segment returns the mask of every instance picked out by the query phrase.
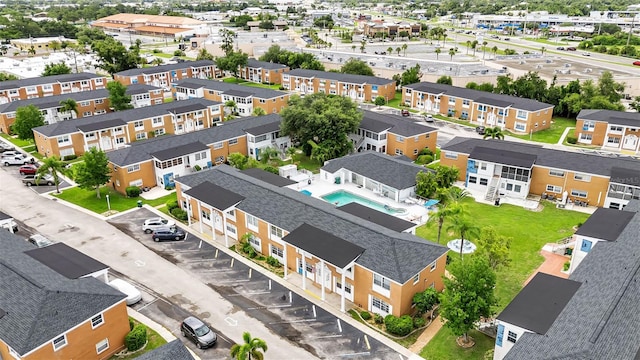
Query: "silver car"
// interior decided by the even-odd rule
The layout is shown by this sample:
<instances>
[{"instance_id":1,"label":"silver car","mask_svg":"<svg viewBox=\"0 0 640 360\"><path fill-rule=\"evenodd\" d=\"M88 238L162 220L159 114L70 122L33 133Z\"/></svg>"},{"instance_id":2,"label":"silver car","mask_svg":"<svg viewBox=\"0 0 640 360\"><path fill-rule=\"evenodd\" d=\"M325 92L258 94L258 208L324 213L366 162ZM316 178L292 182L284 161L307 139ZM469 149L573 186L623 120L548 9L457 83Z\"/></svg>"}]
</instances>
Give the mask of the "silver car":
<instances>
[{"instance_id":1,"label":"silver car","mask_svg":"<svg viewBox=\"0 0 640 360\"><path fill-rule=\"evenodd\" d=\"M199 349L211 347L215 344L217 340L217 336L209 327L196 317L190 316L183 321L181 325L181 331L182 335L188 338L196 344Z\"/></svg>"},{"instance_id":2,"label":"silver car","mask_svg":"<svg viewBox=\"0 0 640 360\"><path fill-rule=\"evenodd\" d=\"M143 223L142 229L145 233L149 234L156 230L163 229L171 228L175 226L175 221L166 219L159 217L155 217L157 218L152 218L145 220L144 225Z\"/></svg>"}]
</instances>

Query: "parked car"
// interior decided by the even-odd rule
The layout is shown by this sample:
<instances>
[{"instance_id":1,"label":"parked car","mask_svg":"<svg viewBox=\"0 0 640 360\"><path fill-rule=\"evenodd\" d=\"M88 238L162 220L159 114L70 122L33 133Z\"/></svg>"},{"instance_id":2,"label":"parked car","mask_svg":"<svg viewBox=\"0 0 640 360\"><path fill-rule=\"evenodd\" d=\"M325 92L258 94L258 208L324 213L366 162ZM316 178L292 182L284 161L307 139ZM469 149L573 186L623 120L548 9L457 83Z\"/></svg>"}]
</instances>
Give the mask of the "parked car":
<instances>
[{"instance_id":1,"label":"parked car","mask_svg":"<svg viewBox=\"0 0 640 360\"><path fill-rule=\"evenodd\" d=\"M4 157L17 156L23 155L22 153L14 149L12 149L7 151L6 151L2 153L3 158Z\"/></svg>"},{"instance_id":2,"label":"parked car","mask_svg":"<svg viewBox=\"0 0 640 360\"><path fill-rule=\"evenodd\" d=\"M425 122L432 123L434 122L434 119L432 115L430 114L428 114L424 116Z\"/></svg>"},{"instance_id":3,"label":"parked car","mask_svg":"<svg viewBox=\"0 0 640 360\"><path fill-rule=\"evenodd\" d=\"M15 148L11 146L4 143L5 142L0 142L0 153L4 153L10 151L15 151Z\"/></svg>"},{"instance_id":4,"label":"parked car","mask_svg":"<svg viewBox=\"0 0 640 360\"><path fill-rule=\"evenodd\" d=\"M41 248L52 245L55 243L42 235L39 234L35 234L30 237L29 236L28 242L32 244L38 246L36 247Z\"/></svg>"},{"instance_id":5,"label":"parked car","mask_svg":"<svg viewBox=\"0 0 640 360\"><path fill-rule=\"evenodd\" d=\"M575 51L578 50L574 47L567 47L566 50L569 51Z\"/></svg>"},{"instance_id":6,"label":"parked car","mask_svg":"<svg viewBox=\"0 0 640 360\"><path fill-rule=\"evenodd\" d=\"M155 230L152 235L152 239L156 242L167 240L173 240L178 241L186 239L186 233L181 229L175 226L174 226L170 228L159 229Z\"/></svg>"},{"instance_id":7,"label":"parked car","mask_svg":"<svg viewBox=\"0 0 640 360\"><path fill-rule=\"evenodd\" d=\"M170 228L175 226L175 221L166 219L159 217L155 217L157 218L152 218L145 220L144 225L143 223L142 229L145 233L149 234L158 229L166 228Z\"/></svg>"},{"instance_id":8,"label":"parked car","mask_svg":"<svg viewBox=\"0 0 640 360\"><path fill-rule=\"evenodd\" d=\"M582 53L583 56L587 56L587 57L591 56L591 53L585 52Z\"/></svg>"},{"instance_id":9,"label":"parked car","mask_svg":"<svg viewBox=\"0 0 640 360\"><path fill-rule=\"evenodd\" d=\"M38 170L38 166L34 164L29 164L25 165L22 165L19 170L20 175L32 175L36 174L37 170Z\"/></svg>"},{"instance_id":10,"label":"parked car","mask_svg":"<svg viewBox=\"0 0 640 360\"><path fill-rule=\"evenodd\" d=\"M5 229L8 231L15 233L17 233L19 229L17 223L12 219L8 220L6 220L0 224L0 228Z\"/></svg>"},{"instance_id":11,"label":"parked car","mask_svg":"<svg viewBox=\"0 0 640 360\"><path fill-rule=\"evenodd\" d=\"M638 66L640 66L640 61L635 61L634 60L633 65Z\"/></svg>"},{"instance_id":12,"label":"parked car","mask_svg":"<svg viewBox=\"0 0 640 360\"><path fill-rule=\"evenodd\" d=\"M563 47L558 47L555 49L563 51L566 49Z\"/></svg>"},{"instance_id":13,"label":"parked car","mask_svg":"<svg viewBox=\"0 0 640 360\"><path fill-rule=\"evenodd\" d=\"M120 279L114 279L107 284L123 293L127 296L126 301L127 306L133 305L142 300L141 292L132 285L124 280Z\"/></svg>"},{"instance_id":14,"label":"parked car","mask_svg":"<svg viewBox=\"0 0 640 360\"><path fill-rule=\"evenodd\" d=\"M26 175L22 180L23 184L30 187L36 185L36 186L41 185L51 186L55 185L55 181L52 175L48 174L42 175L39 179L37 174L34 174L30 175Z\"/></svg>"},{"instance_id":15,"label":"parked car","mask_svg":"<svg viewBox=\"0 0 640 360\"><path fill-rule=\"evenodd\" d=\"M196 317L190 316L183 321L181 325L181 331L182 335L194 342L199 349L207 348L212 346L216 344L217 339L217 335L203 322Z\"/></svg>"},{"instance_id":16,"label":"parked car","mask_svg":"<svg viewBox=\"0 0 640 360\"><path fill-rule=\"evenodd\" d=\"M410 112L406 109L402 109L404 110L401 110L401 115L405 117L406 117L410 116Z\"/></svg>"},{"instance_id":17,"label":"parked car","mask_svg":"<svg viewBox=\"0 0 640 360\"><path fill-rule=\"evenodd\" d=\"M485 126L477 126L475 129L476 133L481 134L479 135L483 135L485 134L485 130L486 130Z\"/></svg>"},{"instance_id":18,"label":"parked car","mask_svg":"<svg viewBox=\"0 0 640 360\"><path fill-rule=\"evenodd\" d=\"M0 161L4 166L17 165L25 165L31 163L35 163L35 160L33 158L29 159L25 154L21 154L17 155L7 156L3 154L3 155Z\"/></svg>"}]
</instances>

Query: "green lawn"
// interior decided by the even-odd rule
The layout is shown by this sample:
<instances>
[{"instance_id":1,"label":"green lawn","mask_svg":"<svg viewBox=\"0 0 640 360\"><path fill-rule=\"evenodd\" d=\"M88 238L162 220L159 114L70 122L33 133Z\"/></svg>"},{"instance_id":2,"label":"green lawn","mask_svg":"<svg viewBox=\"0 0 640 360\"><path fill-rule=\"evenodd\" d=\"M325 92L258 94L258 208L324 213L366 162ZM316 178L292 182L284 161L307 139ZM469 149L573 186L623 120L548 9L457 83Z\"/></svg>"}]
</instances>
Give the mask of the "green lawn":
<instances>
[{"instance_id":1,"label":"green lawn","mask_svg":"<svg viewBox=\"0 0 640 360\"><path fill-rule=\"evenodd\" d=\"M401 105L402 96L402 92L400 91L396 91L396 93L393 99L390 99L386 105L387 106L399 109L401 108L400 103Z\"/></svg>"},{"instance_id":2,"label":"green lawn","mask_svg":"<svg viewBox=\"0 0 640 360\"><path fill-rule=\"evenodd\" d=\"M254 87L265 88L275 90L279 90L279 89L281 85L277 84L271 84L273 85L267 84L257 83L246 81L242 79L232 77L228 77L223 79L223 81L227 83L231 83L245 86Z\"/></svg>"},{"instance_id":3,"label":"green lawn","mask_svg":"<svg viewBox=\"0 0 640 360\"><path fill-rule=\"evenodd\" d=\"M160 198L152 200L146 200L142 198L127 198L106 185L101 188L101 199L96 199L96 192L92 190L86 190L76 187L63 190L60 194L52 194L56 197L100 214L107 212L108 208L105 195L109 194L111 210L119 211L120 212L136 207L138 200L142 200L143 204L148 204L152 206L156 206L161 205L172 199L176 199L175 193L170 194Z\"/></svg>"},{"instance_id":4,"label":"green lawn","mask_svg":"<svg viewBox=\"0 0 640 360\"><path fill-rule=\"evenodd\" d=\"M431 360L464 360L469 359L478 360L483 359L484 354L489 350L494 348L494 339L473 329L469 334L475 341L475 345L468 349L464 349L458 346L456 342L456 338L447 327L443 327L420 353L421 357Z\"/></svg>"},{"instance_id":5,"label":"green lawn","mask_svg":"<svg viewBox=\"0 0 640 360\"><path fill-rule=\"evenodd\" d=\"M139 356L145 353L153 350L166 344L167 344L167 341L155 331L147 327L147 336L148 342L144 349L133 354L125 356L117 356L115 355L110 358L110 360L125 360L134 359ZM140 322L134 321L137 325Z\"/></svg>"},{"instance_id":6,"label":"green lawn","mask_svg":"<svg viewBox=\"0 0 640 360\"><path fill-rule=\"evenodd\" d=\"M547 129L536 132L530 135L526 134L524 135L509 133L510 136L516 137L521 139L530 140L538 142L549 143L555 144L559 141L562 134L567 127L575 127L576 123L576 119L571 119L560 117L554 117L552 120L551 127ZM568 134L573 136L573 133Z\"/></svg>"},{"instance_id":7,"label":"green lawn","mask_svg":"<svg viewBox=\"0 0 640 360\"><path fill-rule=\"evenodd\" d=\"M539 253L545 243L554 243L573 234L573 226L583 222L588 218L588 214L554 208L552 203L544 201L544 209L538 212L527 210L521 207L503 204L499 207L478 203L471 199L465 201L468 212L478 227L492 226L501 234L512 238L510 253L511 263L509 267L499 270L497 274L496 294L499 301L498 312L506 306L522 288L524 282L543 261L543 257ZM418 236L434 241L437 239L437 225L420 226L417 230ZM446 230L449 222L445 221L442 233L441 243L445 243L454 238L458 238L457 234L448 234Z\"/></svg>"},{"instance_id":8,"label":"green lawn","mask_svg":"<svg viewBox=\"0 0 640 360\"><path fill-rule=\"evenodd\" d=\"M19 147L23 148L24 147L35 146L33 140L23 140L19 139L16 137L11 136L7 134L2 133L0 136L6 139L16 146Z\"/></svg>"},{"instance_id":9,"label":"green lawn","mask_svg":"<svg viewBox=\"0 0 640 360\"><path fill-rule=\"evenodd\" d=\"M570 43L565 40L562 40L556 41L556 38L547 39L545 38L525 38L525 40L536 42L543 44L554 46L568 45Z\"/></svg>"}]
</instances>

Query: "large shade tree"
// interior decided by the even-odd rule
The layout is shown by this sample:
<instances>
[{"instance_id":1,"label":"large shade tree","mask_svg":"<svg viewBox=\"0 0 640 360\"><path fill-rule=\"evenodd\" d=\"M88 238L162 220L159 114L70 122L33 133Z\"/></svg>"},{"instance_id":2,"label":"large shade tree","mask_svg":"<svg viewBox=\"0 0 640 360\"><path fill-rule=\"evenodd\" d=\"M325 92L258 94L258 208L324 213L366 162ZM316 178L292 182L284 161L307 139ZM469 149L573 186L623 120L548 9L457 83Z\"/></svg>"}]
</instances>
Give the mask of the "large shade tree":
<instances>
[{"instance_id":1,"label":"large shade tree","mask_svg":"<svg viewBox=\"0 0 640 360\"><path fill-rule=\"evenodd\" d=\"M39 108L32 104L16 108L15 122L12 126L13 131L18 135L18 138L23 140L34 139L33 128L44 125L44 117Z\"/></svg>"},{"instance_id":2,"label":"large shade tree","mask_svg":"<svg viewBox=\"0 0 640 360\"><path fill-rule=\"evenodd\" d=\"M86 189L96 190L96 197L100 199L100 186L106 184L110 179L110 169L108 165L108 158L104 152L92 146L84 155L83 159L84 161L75 166L76 176L75 180L81 188Z\"/></svg>"}]
</instances>

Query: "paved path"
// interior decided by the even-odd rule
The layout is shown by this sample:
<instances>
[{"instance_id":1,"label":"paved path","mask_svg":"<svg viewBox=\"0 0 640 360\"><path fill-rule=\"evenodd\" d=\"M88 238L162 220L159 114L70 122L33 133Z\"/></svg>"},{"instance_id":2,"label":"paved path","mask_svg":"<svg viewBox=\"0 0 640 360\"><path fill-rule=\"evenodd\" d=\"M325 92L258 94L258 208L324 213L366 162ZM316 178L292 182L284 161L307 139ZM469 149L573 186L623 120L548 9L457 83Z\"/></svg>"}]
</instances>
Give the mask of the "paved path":
<instances>
[{"instance_id":1,"label":"paved path","mask_svg":"<svg viewBox=\"0 0 640 360\"><path fill-rule=\"evenodd\" d=\"M422 349L431 341L433 337L437 334L444 324L442 320L438 315L432 322L426 330L421 334L413 345L408 349L418 355Z\"/></svg>"},{"instance_id":2,"label":"paved path","mask_svg":"<svg viewBox=\"0 0 640 360\"><path fill-rule=\"evenodd\" d=\"M562 272L563 267L566 262L570 260L570 259L564 256L556 254L543 250L539 253L546 259L533 273L524 283L523 286L524 286L538 273L543 273L563 278L567 278L570 276L567 274Z\"/></svg>"}]
</instances>

